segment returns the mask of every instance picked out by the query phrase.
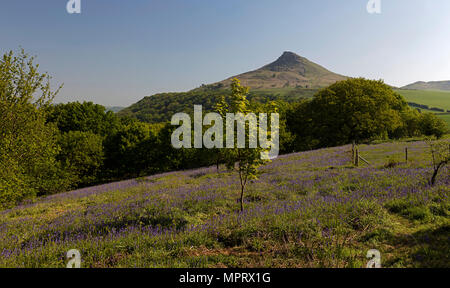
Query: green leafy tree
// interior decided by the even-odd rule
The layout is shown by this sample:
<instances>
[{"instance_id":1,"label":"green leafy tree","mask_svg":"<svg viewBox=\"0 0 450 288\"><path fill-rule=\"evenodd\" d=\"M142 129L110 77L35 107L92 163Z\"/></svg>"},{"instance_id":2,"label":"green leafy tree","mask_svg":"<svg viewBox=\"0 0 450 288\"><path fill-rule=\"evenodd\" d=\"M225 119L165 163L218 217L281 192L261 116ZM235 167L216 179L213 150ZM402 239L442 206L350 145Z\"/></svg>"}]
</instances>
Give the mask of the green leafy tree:
<instances>
[{"instance_id":1,"label":"green leafy tree","mask_svg":"<svg viewBox=\"0 0 450 288\"><path fill-rule=\"evenodd\" d=\"M438 118L435 114L429 113L423 113L422 115L421 113L419 120L419 124L420 130L423 135L430 136L434 136L438 138L440 138L448 132L448 129L446 124L443 120Z\"/></svg>"},{"instance_id":2,"label":"green leafy tree","mask_svg":"<svg viewBox=\"0 0 450 288\"><path fill-rule=\"evenodd\" d=\"M246 122L245 136L246 142L245 148L238 148L236 144L237 140L237 136L235 132L234 137L235 148L225 148L221 149L221 155L223 155L226 165L229 170L237 170L239 177L241 190L240 193L240 208L242 212L244 209L244 195L246 187L249 182L258 178L259 173L258 168L269 161L261 159L261 153L265 150L261 148L249 148L249 143L250 131ZM231 113L245 115L250 112L249 107L249 103L246 97L249 91L249 87L243 87L238 79L233 79L231 86L231 95L228 102L228 104L224 97L218 107L220 108L219 112L222 114Z\"/></svg>"},{"instance_id":3,"label":"green leafy tree","mask_svg":"<svg viewBox=\"0 0 450 288\"><path fill-rule=\"evenodd\" d=\"M50 75L38 73L38 65L34 64L34 57L30 57L22 50L16 56L12 51L4 54L0 61L0 201L8 205L28 197L45 194L54 193L67 188L70 184L63 173L56 159L59 149L56 143L57 129L52 125L47 125L45 111L59 90L52 91L50 85Z\"/></svg>"},{"instance_id":4,"label":"green leafy tree","mask_svg":"<svg viewBox=\"0 0 450 288\"><path fill-rule=\"evenodd\" d=\"M385 139L402 124L401 112L409 108L401 95L395 92L387 85L380 81L367 80L362 78L357 78L338 82L326 88L319 91L312 100L300 108L305 115L298 115L305 122L302 126L307 129L307 133L317 140L320 147L341 145L350 143L353 141L359 142L364 140L377 139Z\"/></svg>"},{"instance_id":5,"label":"green leafy tree","mask_svg":"<svg viewBox=\"0 0 450 288\"><path fill-rule=\"evenodd\" d=\"M53 105L47 108L48 112L47 119L50 122L55 123L60 131L64 133L72 131L89 132L99 135L105 136L114 133L114 131L118 129L120 125L120 120L112 111L106 111L106 107L90 102L70 102L72 103Z\"/></svg>"},{"instance_id":6,"label":"green leafy tree","mask_svg":"<svg viewBox=\"0 0 450 288\"><path fill-rule=\"evenodd\" d=\"M91 102L70 102L72 103L54 105L47 107L47 121L57 126L61 134L58 141L60 145L61 149L57 157L61 162L66 170L72 177L79 187L110 180L107 174L103 172L104 168L103 163L104 154L103 147L103 142L108 136L113 135L120 129L136 121L128 119L120 119L112 112L106 111L105 107Z\"/></svg>"},{"instance_id":7,"label":"green leafy tree","mask_svg":"<svg viewBox=\"0 0 450 288\"><path fill-rule=\"evenodd\" d=\"M313 133L314 125L310 109L310 100L302 99L296 103L294 103L287 109L286 113L286 117L287 129L290 133L293 139L291 142L291 149L297 151L302 151L311 150L319 146L320 143L318 139L316 139Z\"/></svg>"},{"instance_id":8,"label":"green leafy tree","mask_svg":"<svg viewBox=\"0 0 450 288\"><path fill-rule=\"evenodd\" d=\"M104 143L105 163L105 168L112 177L121 179L126 178L141 176L142 169L142 165L138 165L142 160L139 147L141 143L150 137L150 131L149 126L144 123L134 121L129 124L121 127L114 133L110 135L106 138Z\"/></svg>"},{"instance_id":9,"label":"green leafy tree","mask_svg":"<svg viewBox=\"0 0 450 288\"><path fill-rule=\"evenodd\" d=\"M421 133L420 122L421 116L419 112L415 109L407 109L401 112L402 123L403 121L402 125L392 132L389 136L392 138L411 137L423 135L422 131Z\"/></svg>"},{"instance_id":10,"label":"green leafy tree","mask_svg":"<svg viewBox=\"0 0 450 288\"><path fill-rule=\"evenodd\" d=\"M61 148L61 151L58 155L58 160L62 163L64 168L73 175L75 184L76 183L80 186L84 186L97 183L99 179L100 170L103 164L103 151L102 136L90 132L70 131L59 136L59 144Z\"/></svg>"}]
</instances>

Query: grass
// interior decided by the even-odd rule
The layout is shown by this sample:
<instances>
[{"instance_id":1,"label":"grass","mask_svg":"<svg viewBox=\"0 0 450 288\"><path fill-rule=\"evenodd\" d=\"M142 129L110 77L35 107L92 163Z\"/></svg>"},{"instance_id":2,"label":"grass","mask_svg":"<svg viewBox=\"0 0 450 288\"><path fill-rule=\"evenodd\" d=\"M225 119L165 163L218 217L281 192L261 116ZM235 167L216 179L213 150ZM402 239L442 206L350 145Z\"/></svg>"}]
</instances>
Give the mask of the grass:
<instances>
[{"instance_id":1,"label":"grass","mask_svg":"<svg viewBox=\"0 0 450 288\"><path fill-rule=\"evenodd\" d=\"M450 91L443 91L421 90L404 90L400 89L395 91L399 93L409 102L417 103L418 104L427 105L431 108L439 108L447 110L450 110Z\"/></svg>"},{"instance_id":2,"label":"grass","mask_svg":"<svg viewBox=\"0 0 450 288\"><path fill-rule=\"evenodd\" d=\"M437 116L446 122L450 130L450 114L438 114Z\"/></svg>"},{"instance_id":3,"label":"grass","mask_svg":"<svg viewBox=\"0 0 450 288\"><path fill-rule=\"evenodd\" d=\"M443 170L434 188L426 184L431 172L428 148L424 142L415 142L387 143L360 146L360 153L372 164L354 168L350 162L350 145L282 156L263 168L260 179L249 185L245 198L245 213L240 213L238 204L239 185L236 175L225 171L218 173L213 167L187 171L175 172L88 188L30 201L12 209L0 211L0 267L65 267L65 253L71 249L80 249L83 267L334 267L364 267L368 261L365 257L369 249L380 249L383 267L450 267L450 233L449 168ZM406 145L409 149L409 162L405 164L403 152ZM397 165L385 165L393 162Z\"/></svg>"}]
</instances>

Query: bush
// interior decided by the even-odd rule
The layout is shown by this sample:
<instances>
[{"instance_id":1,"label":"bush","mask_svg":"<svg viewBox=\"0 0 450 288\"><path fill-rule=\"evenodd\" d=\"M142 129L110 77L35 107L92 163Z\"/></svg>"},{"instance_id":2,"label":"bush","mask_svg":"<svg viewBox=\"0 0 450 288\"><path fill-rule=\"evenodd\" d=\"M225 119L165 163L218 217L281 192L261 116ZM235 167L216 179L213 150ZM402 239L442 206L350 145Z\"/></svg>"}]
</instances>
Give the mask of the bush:
<instances>
[{"instance_id":1,"label":"bush","mask_svg":"<svg viewBox=\"0 0 450 288\"><path fill-rule=\"evenodd\" d=\"M423 113L420 117L419 124L420 130L423 135L430 136L435 136L438 138L440 138L448 132L448 129L446 124L443 120L438 118L435 114L429 113Z\"/></svg>"}]
</instances>

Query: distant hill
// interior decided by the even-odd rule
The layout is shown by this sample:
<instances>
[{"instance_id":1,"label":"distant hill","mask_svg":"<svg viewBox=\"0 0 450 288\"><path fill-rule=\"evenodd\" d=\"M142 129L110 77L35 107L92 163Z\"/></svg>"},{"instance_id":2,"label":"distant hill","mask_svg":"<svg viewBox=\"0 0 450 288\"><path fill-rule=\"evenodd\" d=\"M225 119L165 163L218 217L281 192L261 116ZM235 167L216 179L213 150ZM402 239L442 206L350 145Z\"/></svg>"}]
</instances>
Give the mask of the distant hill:
<instances>
[{"instance_id":1,"label":"distant hill","mask_svg":"<svg viewBox=\"0 0 450 288\"><path fill-rule=\"evenodd\" d=\"M403 87L401 87L401 89L414 90L435 90L450 91L450 80L448 81L435 81L427 82L419 81L412 84L407 85Z\"/></svg>"},{"instance_id":2,"label":"distant hill","mask_svg":"<svg viewBox=\"0 0 450 288\"><path fill-rule=\"evenodd\" d=\"M237 78L241 80L242 84L251 88L249 99L262 103L275 99L288 101L294 101L300 98L309 98L313 96L319 88L326 87L338 81L347 79L348 77L331 72L323 67L310 61L307 59L291 52L284 52L277 60L257 70L241 74L216 83L200 87L187 92L175 93L162 93L151 96L147 96L138 102L118 112L118 116L126 116L138 119L145 122L153 123L165 121L169 121L173 114L180 112L191 112L194 104L203 105L205 110L211 110L217 101L223 95L229 93L229 87L232 78Z\"/></svg>"},{"instance_id":3,"label":"distant hill","mask_svg":"<svg viewBox=\"0 0 450 288\"><path fill-rule=\"evenodd\" d=\"M237 78L241 81L243 85L248 86L253 89L295 88L319 88L326 87L338 81L347 79L348 77L334 73L319 65L311 61L292 52L284 52L277 60L259 69L234 76L211 85L217 87L228 87L233 78Z\"/></svg>"},{"instance_id":4,"label":"distant hill","mask_svg":"<svg viewBox=\"0 0 450 288\"><path fill-rule=\"evenodd\" d=\"M126 107L114 106L107 106L105 107L106 111L110 111L116 113L124 109Z\"/></svg>"}]
</instances>

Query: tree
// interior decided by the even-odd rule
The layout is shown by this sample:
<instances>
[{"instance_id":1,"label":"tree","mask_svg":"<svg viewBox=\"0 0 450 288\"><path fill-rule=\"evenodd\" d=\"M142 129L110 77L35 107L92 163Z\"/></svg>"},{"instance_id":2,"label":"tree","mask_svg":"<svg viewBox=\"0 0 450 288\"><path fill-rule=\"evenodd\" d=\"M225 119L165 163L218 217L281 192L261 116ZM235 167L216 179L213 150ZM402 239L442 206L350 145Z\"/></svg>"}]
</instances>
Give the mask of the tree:
<instances>
[{"instance_id":1,"label":"tree","mask_svg":"<svg viewBox=\"0 0 450 288\"><path fill-rule=\"evenodd\" d=\"M73 175L75 184L76 182L80 186L84 186L96 183L98 180L100 170L103 164L103 153L102 136L90 132L71 131L62 134L59 138L59 143L61 150L57 158L62 163L64 168Z\"/></svg>"},{"instance_id":2,"label":"tree","mask_svg":"<svg viewBox=\"0 0 450 288\"><path fill-rule=\"evenodd\" d=\"M287 110L286 115L287 129L290 133L294 139L292 140L291 149L297 151L302 151L311 150L314 148L319 146L319 141L315 138L313 133L314 129L314 125L310 109L311 102L305 99L301 99L300 101L291 105L291 107Z\"/></svg>"},{"instance_id":3,"label":"tree","mask_svg":"<svg viewBox=\"0 0 450 288\"><path fill-rule=\"evenodd\" d=\"M234 148L225 148L221 149L221 154L224 158L226 165L229 170L237 170L239 177L241 190L240 195L240 208L242 212L244 209L244 195L246 186L249 182L258 178L258 168L269 161L261 158L261 153L265 150L262 148L249 148L250 130L248 125L246 122L245 135L246 142L245 144L245 148L240 148L236 146L237 138L236 132L234 135ZM249 91L249 88L241 86L239 79L233 79L231 86L231 96L228 104L224 97L218 107L220 107L220 113L225 114L230 113L246 115L249 111L249 103L246 97Z\"/></svg>"},{"instance_id":4,"label":"tree","mask_svg":"<svg viewBox=\"0 0 450 288\"><path fill-rule=\"evenodd\" d=\"M429 182L431 184L430 185L434 186L436 182L436 179L440 170L450 163L450 143L446 141L436 141L434 142L431 140L426 141L428 142L430 149L432 159L433 169L433 173L431 178Z\"/></svg>"},{"instance_id":5,"label":"tree","mask_svg":"<svg viewBox=\"0 0 450 288\"><path fill-rule=\"evenodd\" d=\"M11 51L3 55L0 61L0 200L6 205L19 201L26 197L57 192L66 188L70 185L61 170L56 158L59 148L56 143L56 129L54 125L46 124L46 118L45 111L61 87L52 92L50 85L50 75L38 73L39 65L34 64L34 59L21 50L17 56Z\"/></svg>"},{"instance_id":6,"label":"tree","mask_svg":"<svg viewBox=\"0 0 450 288\"><path fill-rule=\"evenodd\" d=\"M319 91L314 97L312 101L307 104L305 117L307 122L311 124L309 128L313 137L319 141L319 146L336 146L350 143L354 141L358 142L376 138L386 139L390 133L402 125L401 112L409 108L402 96L392 90L392 88L380 81L367 80L362 78L357 78L338 82L326 88Z\"/></svg>"},{"instance_id":7,"label":"tree","mask_svg":"<svg viewBox=\"0 0 450 288\"><path fill-rule=\"evenodd\" d=\"M216 104L214 108L214 110L223 118L221 119L225 119L227 111L228 111L228 104L226 100L225 96L221 95L220 99ZM217 173L221 172L220 171L220 165L223 164L224 160L223 149L219 148L213 148L213 153L215 153L216 157L215 156L215 161ZM223 123L222 131L225 131L225 123ZM223 143L223 138L222 141Z\"/></svg>"},{"instance_id":8,"label":"tree","mask_svg":"<svg viewBox=\"0 0 450 288\"><path fill-rule=\"evenodd\" d=\"M407 109L401 112L402 125L400 126L389 134L390 138L394 138L411 137L423 135L421 131L420 124L421 114L415 109Z\"/></svg>"},{"instance_id":9,"label":"tree","mask_svg":"<svg viewBox=\"0 0 450 288\"><path fill-rule=\"evenodd\" d=\"M47 117L48 122L55 123L60 131L64 133L72 131L91 132L98 135L105 136L114 133L118 128L120 126L119 119L114 113L110 111L106 112L106 108L104 106L88 102L78 103L80 102L70 102L72 103L53 105L47 108L48 112Z\"/></svg>"},{"instance_id":10,"label":"tree","mask_svg":"<svg viewBox=\"0 0 450 288\"><path fill-rule=\"evenodd\" d=\"M424 113L420 115L419 121L419 125L421 133L426 136L434 136L438 138L441 138L448 130L446 123L441 119L438 118L435 114L429 113Z\"/></svg>"},{"instance_id":11,"label":"tree","mask_svg":"<svg viewBox=\"0 0 450 288\"><path fill-rule=\"evenodd\" d=\"M142 158L139 152L139 145L144 141L150 137L150 130L147 124L134 121L129 124L122 126L114 133L108 136L104 141L105 157L105 168L112 177L119 178L125 178L141 176L142 168Z\"/></svg>"}]
</instances>

